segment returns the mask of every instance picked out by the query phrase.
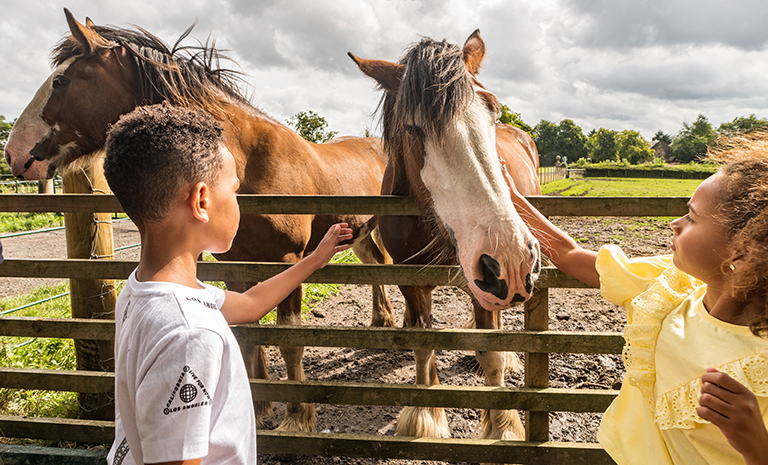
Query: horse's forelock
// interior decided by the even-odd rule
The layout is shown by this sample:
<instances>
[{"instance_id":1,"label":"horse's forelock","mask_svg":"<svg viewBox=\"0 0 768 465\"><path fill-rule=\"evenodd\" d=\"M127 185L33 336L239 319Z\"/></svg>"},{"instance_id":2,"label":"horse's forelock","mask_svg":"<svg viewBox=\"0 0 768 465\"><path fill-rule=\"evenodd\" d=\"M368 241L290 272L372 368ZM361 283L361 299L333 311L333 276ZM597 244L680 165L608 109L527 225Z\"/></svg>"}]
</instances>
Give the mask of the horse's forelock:
<instances>
[{"instance_id":1,"label":"horse's forelock","mask_svg":"<svg viewBox=\"0 0 768 465\"><path fill-rule=\"evenodd\" d=\"M443 131L456 117L464 112L473 97L472 84L464 64L462 51L459 47L444 40L440 42L425 38L409 48L400 62L405 65L405 71L398 92L397 104L394 109L396 118L403 120L415 118L423 130L430 135L441 137Z\"/></svg>"},{"instance_id":2,"label":"horse's forelock","mask_svg":"<svg viewBox=\"0 0 768 465\"><path fill-rule=\"evenodd\" d=\"M392 158L396 159L402 156L406 125L418 125L424 136L438 138L442 136L443 132L458 116L462 115L474 96L472 80L465 67L461 49L457 46L447 42L425 38L407 49L400 63L406 66L399 88L395 91L385 91L380 106L383 133L382 137L385 149Z\"/></svg>"}]
</instances>

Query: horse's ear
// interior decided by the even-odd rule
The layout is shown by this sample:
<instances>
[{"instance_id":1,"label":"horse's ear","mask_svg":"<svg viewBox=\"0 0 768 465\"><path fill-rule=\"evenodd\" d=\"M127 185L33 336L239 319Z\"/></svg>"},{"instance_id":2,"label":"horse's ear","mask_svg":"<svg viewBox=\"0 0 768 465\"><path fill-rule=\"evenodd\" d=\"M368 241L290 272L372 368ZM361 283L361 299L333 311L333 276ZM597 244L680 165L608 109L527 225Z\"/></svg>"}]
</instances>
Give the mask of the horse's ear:
<instances>
[{"instance_id":1,"label":"horse's ear","mask_svg":"<svg viewBox=\"0 0 768 465\"><path fill-rule=\"evenodd\" d=\"M109 46L109 42L93 30L89 27L93 25L91 20L86 20L86 27L77 21L68 9L64 8L65 15L73 38L79 43L84 50L84 54L89 54L95 50Z\"/></svg>"},{"instance_id":2,"label":"horse's ear","mask_svg":"<svg viewBox=\"0 0 768 465\"><path fill-rule=\"evenodd\" d=\"M376 80L383 89L390 91L396 91L399 87L404 71L405 67L404 65L381 60L372 60L360 58L348 51L348 56L356 63L361 71L368 76Z\"/></svg>"},{"instance_id":3,"label":"horse's ear","mask_svg":"<svg viewBox=\"0 0 768 465\"><path fill-rule=\"evenodd\" d=\"M87 28L91 28L95 26L95 23L88 17L86 17L86 26Z\"/></svg>"},{"instance_id":4,"label":"horse's ear","mask_svg":"<svg viewBox=\"0 0 768 465\"><path fill-rule=\"evenodd\" d=\"M485 46L484 42L480 36L480 32L477 28L470 36L465 43L463 49L463 59L470 74L477 75L481 66L485 53Z\"/></svg>"}]
</instances>

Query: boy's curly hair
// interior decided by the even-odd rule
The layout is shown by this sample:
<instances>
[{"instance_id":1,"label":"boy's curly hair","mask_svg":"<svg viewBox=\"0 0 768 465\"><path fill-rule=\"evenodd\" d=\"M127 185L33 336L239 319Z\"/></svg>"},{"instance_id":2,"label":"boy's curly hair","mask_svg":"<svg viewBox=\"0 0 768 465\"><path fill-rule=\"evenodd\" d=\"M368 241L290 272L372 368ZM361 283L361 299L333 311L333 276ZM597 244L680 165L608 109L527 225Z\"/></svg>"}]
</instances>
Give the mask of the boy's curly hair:
<instances>
[{"instance_id":1,"label":"boy's curly hair","mask_svg":"<svg viewBox=\"0 0 768 465\"><path fill-rule=\"evenodd\" d=\"M109 130L106 143L105 176L112 190L128 215L135 221L154 222L162 220L168 212L173 199L180 193L181 189L194 183L203 182L214 185L222 164L220 149L224 145L223 129L213 117L201 110L173 106L165 101L161 104L139 107L123 116Z\"/></svg>"},{"instance_id":2,"label":"boy's curly hair","mask_svg":"<svg viewBox=\"0 0 768 465\"><path fill-rule=\"evenodd\" d=\"M751 296L759 297L764 304L763 311L750 322L750 330L757 336L768 337L768 130L758 130L748 133L723 137L718 140L717 148L710 152L709 158L722 165L719 170L721 174L721 191L717 206L719 219L728 232L730 239L729 243L730 255L724 264L724 273L731 278L731 284L736 297L744 299ZM739 264L732 271L729 265L738 260Z\"/></svg>"}]
</instances>

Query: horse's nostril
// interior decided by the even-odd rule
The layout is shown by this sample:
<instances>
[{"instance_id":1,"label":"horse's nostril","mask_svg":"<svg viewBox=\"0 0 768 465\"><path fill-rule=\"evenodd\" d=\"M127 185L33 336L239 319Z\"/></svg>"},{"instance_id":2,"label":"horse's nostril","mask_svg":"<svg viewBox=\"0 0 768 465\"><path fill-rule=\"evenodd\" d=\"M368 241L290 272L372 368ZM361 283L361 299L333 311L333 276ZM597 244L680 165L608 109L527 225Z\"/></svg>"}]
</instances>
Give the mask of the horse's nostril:
<instances>
[{"instance_id":1,"label":"horse's nostril","mask_svg":"<svg viewBox=\"0 0 768 465\"><path fill-rule=\"evenodd\" d=\"M525 286L526 293L531 294L533 287L534 283L534 279L532 275L530 273L526 275L525 280L526 283Z\"/></svg>"},{"instance_id":2,"label":"horse's nostril","mask_svg":"<svg viewBox=\"0 0 768 465\"><path fill-rule=\"evenodd\" d=\"M502 300L506 298L509 290L506 280L499 279L501 272L501 267L498 262L487 254L483 254L480 259L480 268L483 275L483 279L474 281L480 290L489 293Z\"/></svg>"},{"instance_id":3,"label":"horse's nostril","mask_svg":"<svg viewBox=\"0 0 768 465\"><path fill-rule=\"evenodd\" d=\"M500 265L498 261L486 254L483 254L480 259L481 268L483 271L484 279L488 279L488 277L496 278L500 275L501 271Z\"/></svg>"}]
</instances>

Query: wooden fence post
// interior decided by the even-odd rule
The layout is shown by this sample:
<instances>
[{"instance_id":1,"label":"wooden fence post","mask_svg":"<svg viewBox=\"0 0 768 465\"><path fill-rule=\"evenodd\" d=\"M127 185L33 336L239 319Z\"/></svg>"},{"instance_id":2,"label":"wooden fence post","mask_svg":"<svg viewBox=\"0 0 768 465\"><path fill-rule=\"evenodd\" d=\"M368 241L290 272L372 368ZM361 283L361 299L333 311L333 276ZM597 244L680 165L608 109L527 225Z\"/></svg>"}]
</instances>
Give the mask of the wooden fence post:
<instances>
[{"instance_id":1,"label":"wooden fence post","mask_svg":"<svg viewBox=\"0 0 768 465\"><path fill-rule=\"evenodd\" d=\"M111 213L64 213L68 259L113 259L114 253ZM70 279L72 318L114 319L116 295L116 281L96 279ZM109 194L110 190L103 174L103 152L86 164L77 164L63 173L63 184L65 193ZM95 371L114 371L114 341L75 340L75 347L78 370ZM97 394L91 393L78 393L81 417L85 419L98 420L114 420L113 392Z\"/></svg>"},{"instance_id":2,"label":"wooden fence post","mask_svg":"<svg viewBox=\"0 0 768 465\"><path fill-rule=\"evenodd\" d=\"M549 314L548 304L549 288L535 289L532 297L525 303L524 329L529 330L548 330ZM539 353L525 352L525 371L524 384L526 388L546 388L549 384L549 353ZM549 441L549 413L538 411L526 411L525 419L526 441Z\"/></svg>"},{"instance_id":3,"label":"wooden fence post","mask_svg":"<svg viewBox=\"0 0 768 465\"><path fill-rule=\"evenodd\" d=\"M48 179L46 180L42 180L38 181L38 193L43 194L49 194L54 193L54 179Z\"/></svg>"}]
</instances>

